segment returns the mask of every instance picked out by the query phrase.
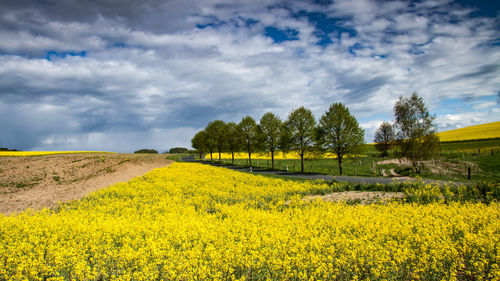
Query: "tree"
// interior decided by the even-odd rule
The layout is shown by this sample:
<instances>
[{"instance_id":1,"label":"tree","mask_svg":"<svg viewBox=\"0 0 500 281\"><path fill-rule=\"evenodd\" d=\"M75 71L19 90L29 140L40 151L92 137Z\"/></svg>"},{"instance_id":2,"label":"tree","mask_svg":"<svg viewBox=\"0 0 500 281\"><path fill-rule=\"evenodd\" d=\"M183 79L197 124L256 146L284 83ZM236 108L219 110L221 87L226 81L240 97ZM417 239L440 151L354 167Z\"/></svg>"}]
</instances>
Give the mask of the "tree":
<instances>
[{"instance_id":1,"label":"tree","mask_svg":"<svg viewBox=\"0 0 500 281\"><path fill-rule=\"evenodd\" d=\"M158 151L153 149L141 149L136 151L133 153L140 154L158 154Z\"/></svg>"},{"instance_id":2,"label":"tree","mask_svg":"<svg viewBox=\"0 0 500 281\"><path fill-rule=\"evenodd\" d=\"M254 119L249 116L245 116L238 125L237 131L240 139L240 143L244 149L245 148L248 153L249 161L249 166L252 167L251 160L251 153L257 148L258 144L258 130L257 125Z\"/></svg>"},{"instance_id":3,"label":"tree","mask_svg":"<svg viewBox=\"0 0 500 281\"><path fill-rule=\"evenodd\" d=\"M211 157L212 162L212 153L213 149L217 149L219 156L219 161L221 161L221 153L224 148L226 144L225 133L225 123L220 120L216 120L210 122L205 129L208 147L210 151Z\"/></svg>"},{"instance_id":4,"label":"tree","mask_svg":"<svg viewBox=\"0 0 500 281\"><path fill-rule=\"evenodd\" d=\"M183 147L174 147L176 148L171 148L168 153L174 154L187 153L188 153L188 149Z\"/></svg>"},{"instance_id":5,"label":"tree","mask_svg":"<svg viewBox=\"0 0 500 281\"><path fill-rule=\"evenodd\" d=\"M277 116L270 112L268 112L261 117L260 124L260 136L262 143L266 150L270 152L271 154L272 165L272 169L274 169L274 153L277 149L279 145L279 142L282 129L283 122Z\"/></svg>"},{"instance_id":6,"label":"tree","mask_svg":"<svg viewBox=\"0 0 500 281\"><path fill-rule=\"evenodd\" d=\"M239 148L239 141L237 129L238 128L237 124L233 122L230 122L226 124L226 137L227 147L230 152L232 156L232 164L234 164L234 154Z\"/></svg>"},{"instance_id":7,"label":"tree","mask_svg":"<svg viewBox=\"0 0 500 281\"><path fill-rule=\"evenodd\" d=\"M414 92L410 97L406 98L401 96L394 106L395 122L395 126L397 130L397 141L401 155L408 158L412 161L417 173L421 173L422 161L429 158L437 152L440 148L439 137L435 134L436 128L434 122L435 117L430 115L427 108L424 103L422 98ZM420 161L420 169L417 165L417 161Z\"/></svg>"},{"instance_id":8,"label":"tree","mask_svg":"<svg viewBox=\"0 0 500 281\"><path fill-rule=\"evenodd\" d=\"M311 110L301 107L300 108L293 110L289 115L285 125L285 132L282 133L287 135L282 138L281 144L283 148L297 152L301 159L301 171L304 172L304 157L308 151L309 152L313 150L315 138L315 129L316 123L311 111Z\"/></svg>"},{"instance_id":9,"label":"tree","mask_svg":"<svg viewBox=\"0 0 500 281\"><path fill-rule=\"evenodd\" d=\"M202 130L195 134L191 141L192 147L197 150L199 154L200 160L202 160L202 156L205 150L207 149L206 144L206 134L204 130Z\"/></svg>"},{"instance_id":10,"label":"tree","mask_svg":"<svg viewBox=\"0 0 500 281\"><path fill-rule=\"evenodd\" d=\"M380 126L375 133L374 141L376 144L375 143L375 147L380 153L381 151L381 156L384 157L388 156L388 150L389 150L393 147L395 139L395 133L392 125L388 122L383 122Z\"/></svg>"},{"instance_id":11,"label":"tree","mask_svg":"<svg viewBox=\"0 0 500 281\"><path fill-rule=\"evenodd\" d=\"M351 115L347 107L346 107L341 103L333 103L321 118L319 128L319 141L325 149L333 152L337 157L340 175L342 175L342 161L343 157L349 154L354 155L360 153L362 146L364 143L364 130L361 129L355 117Z\"/></svg>"}]
</instances>

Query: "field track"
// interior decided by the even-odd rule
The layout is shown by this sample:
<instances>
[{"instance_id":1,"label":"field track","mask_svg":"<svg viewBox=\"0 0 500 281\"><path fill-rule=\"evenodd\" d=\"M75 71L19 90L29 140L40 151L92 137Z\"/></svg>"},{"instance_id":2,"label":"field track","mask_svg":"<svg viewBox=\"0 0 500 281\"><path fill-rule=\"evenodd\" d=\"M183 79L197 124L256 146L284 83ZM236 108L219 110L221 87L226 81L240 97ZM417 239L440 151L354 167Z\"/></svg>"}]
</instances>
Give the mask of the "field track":
<instances>
[{"instance_id":1,"label":"field track","mask_svg":"<svg viewBox=\"0 0 500 281\"><path fill-rule=\"evenodd\" d=\"M9 213L22 211L28 208L33 209L50 208L56 206L58 202L65 202L79 199L99 189L121 182L128 182L132 177L140 176L153 169L170 165L171 161L165 159L165 155L125 154L112 154L96 153L94 154L80 154L56 155L29 157L0 157L0 213L10 214Z\"/></svg>"}]
</instances>

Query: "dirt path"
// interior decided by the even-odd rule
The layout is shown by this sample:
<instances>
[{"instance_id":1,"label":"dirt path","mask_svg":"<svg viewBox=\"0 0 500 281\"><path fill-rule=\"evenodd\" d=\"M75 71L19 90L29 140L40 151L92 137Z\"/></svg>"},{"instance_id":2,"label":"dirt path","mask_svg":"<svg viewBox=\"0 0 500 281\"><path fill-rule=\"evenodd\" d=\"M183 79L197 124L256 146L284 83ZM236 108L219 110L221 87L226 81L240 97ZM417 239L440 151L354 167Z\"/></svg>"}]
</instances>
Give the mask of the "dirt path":
<instances>
[{"instance_id":1,"label":"dirt path","mask_svg":"<svg viewBox=\"0 0 500 281\"><path fill-rule=\"evenodd\" d=\"M393 177L401 177L401 175L395 172L395 169L391 169L390 171Z\"/></svg>"},{"instance_id":2,"label":"dirt path","mask_svg":"<svg viewBox=\"0 0 500 281\"><path fill-rule=\"evenodd\" d=\"M28 208L32 209L51 208L56 206L60 202L65 202L79 199L95 191L119 182L125 182L134 177L139 176L155 168L167 166L172 162L165 159L165 155L110 154L74 154L70 155L58 155L27 157L0 157L0 213L7 214L22 211Z\"/></svg>"}]
</instances>

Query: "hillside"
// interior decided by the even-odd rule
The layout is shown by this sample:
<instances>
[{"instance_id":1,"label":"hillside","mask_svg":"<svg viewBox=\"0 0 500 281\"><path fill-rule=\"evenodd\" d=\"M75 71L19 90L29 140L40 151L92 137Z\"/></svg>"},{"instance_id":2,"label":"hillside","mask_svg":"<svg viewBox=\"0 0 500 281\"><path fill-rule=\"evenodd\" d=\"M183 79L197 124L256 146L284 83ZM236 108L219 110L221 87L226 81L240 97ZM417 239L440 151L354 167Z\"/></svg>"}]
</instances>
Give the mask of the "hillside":
<instances>
[{"instance_id":1,"label":"hillside","mask_svg":"<svg viewBox=\"0 0 500 281\"><path fill-rule=\"evenodd\" d=\"M469 140L483 139L500 138L500 121L495 122L466 127L447 131L437 133L437 134L442 142L460 141Z\"/></svg>"}]
</instances>

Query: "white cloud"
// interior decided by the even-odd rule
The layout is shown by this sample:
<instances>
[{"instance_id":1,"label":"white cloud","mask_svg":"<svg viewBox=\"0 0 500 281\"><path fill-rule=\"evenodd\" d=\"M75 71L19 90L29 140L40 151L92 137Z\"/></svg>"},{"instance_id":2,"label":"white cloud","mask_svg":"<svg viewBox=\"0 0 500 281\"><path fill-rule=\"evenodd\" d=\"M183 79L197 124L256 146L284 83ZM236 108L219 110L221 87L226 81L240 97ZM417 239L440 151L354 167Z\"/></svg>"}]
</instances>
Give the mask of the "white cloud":
<instances>
[{"instance_id":1,"label":"white cloud","mask_svg":"<svg viewBox=\"0 0 500 281\"><path fill-rule=\"evenodd\" d=\"M486 123L494 122L499 121L500 112L500 108L494 108L486 111L470 112L453 114L449 114L437 116L436 121L438 125L438 131L443 131L455 129L470 126Z\"/></svg>"}]
</instances>

